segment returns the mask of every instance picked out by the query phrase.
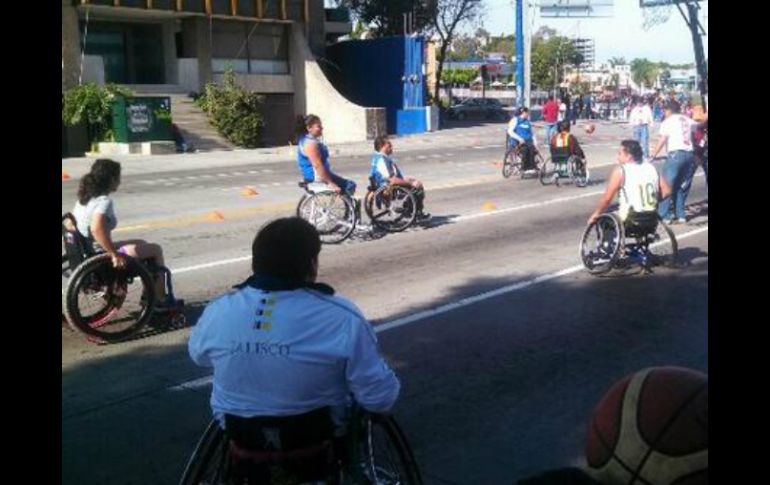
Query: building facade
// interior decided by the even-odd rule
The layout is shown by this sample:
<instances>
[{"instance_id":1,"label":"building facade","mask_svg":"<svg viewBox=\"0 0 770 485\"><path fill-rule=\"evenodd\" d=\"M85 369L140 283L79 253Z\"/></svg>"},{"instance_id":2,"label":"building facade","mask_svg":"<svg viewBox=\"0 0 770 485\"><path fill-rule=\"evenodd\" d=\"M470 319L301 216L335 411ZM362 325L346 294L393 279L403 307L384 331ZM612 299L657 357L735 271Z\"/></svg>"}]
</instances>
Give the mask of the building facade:
<instances>
[{"instance_id":1,"label":"building facade","mask_svg":"<svg viewBox=\"0 0 770 485\"><path fill-rule=\"evenodd\" d=\"M155 94L200 92L207 83L220 81L226 69L234 71L237 83L245 88L263 95L266 125L272 145L290 140L295 116L309 112L337 118L339 130L329 124L327 139L331 141L350 141L366 139L365 109L346 101L326 80L315 61L323 54L327 39L326 24L338 36L346 27L337 14L328 16L322 0L62 0L62 91L84 82L124 84L138 94Z\"/></svg>"}]
</instances>

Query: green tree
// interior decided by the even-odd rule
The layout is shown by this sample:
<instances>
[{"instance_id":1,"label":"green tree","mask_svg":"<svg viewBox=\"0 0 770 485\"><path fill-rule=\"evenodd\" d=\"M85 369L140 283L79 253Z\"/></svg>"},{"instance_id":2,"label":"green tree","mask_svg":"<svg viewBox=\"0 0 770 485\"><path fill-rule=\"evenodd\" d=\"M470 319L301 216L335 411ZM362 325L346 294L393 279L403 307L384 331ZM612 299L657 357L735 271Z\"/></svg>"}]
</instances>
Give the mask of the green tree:
<instances>
[{"instance_id":1,"label":"green tree","mask_svg":"<svg viewBox=\"0 0 770 485\"><path fill-rule=\"evenodd\" d=\"M608 62L612 68L613 67L614 67L627 64L626 58L622 57L613 57L608 60Z\"/></svg>"},{"instance_id":2,"label":"green tree","mask_svg":"<svg viewBox=\"0 0 770 485\"><path fill-rule=\"evenodd\" d=\"M477 40L467 35L458 35L452 43L451 48L447 54L447 60L453 61L460 60L466 60L478 57L479 47Z\"/></svg>"},{"instance_id":3,"label":"green tree","mask_svg":"<svg viewBox=\"0 0 770 485\"><path fill-rule=\"evenodd\" d=\"M356 18L365 25L371 25L374 36L380 37L396 35L402 35L404 31L404 13L414 14L414 24L415 32L421 33L431 28L435 10L439 0L340 0L339 5L350 9Z\"/></svg>"},{"instance_id":4,"label":"green tree","mask_svg":"<svg viewBox=\"0 0 770 485\"><path fill-rule=\"evenodd\" d=\"M660 69L657 64L645 58L636 58L631 62L630 69L632 78L636 84L651 87L655 82L658 76Z\"/></svg>"},{"instance_id":5,"label":"green tree","mask_svg":"<svg viewBox=\"0 0 770 485\"><path fill-rule=\"evenodd\" d=\"M476 19L482 12L483 5L482 0L435 0L435 9L433 10L432 25L432 30L439 36L441 43L437 57L437 67L436 78L438 82L436 83L433 97L439 99L440 82L442 79L442 75L444 62L447 58L446 53L454 38L458 27L466 23L469 23Z\"/></svg>"},{"instance_id":6,"label":"green tree","mask_svg":"<svg viewBox=\"0 0 770 485\"><path fill-rule=\"evenodd\" d=\"M549 90L563 81L564 66L578 66L582 61L582 57L568 38L561 36L555 35L553 30L541 32L548 27L542 27L533 38L531 61L531 75L532 83L540 89Z\"/></svg>"}]
</instances>

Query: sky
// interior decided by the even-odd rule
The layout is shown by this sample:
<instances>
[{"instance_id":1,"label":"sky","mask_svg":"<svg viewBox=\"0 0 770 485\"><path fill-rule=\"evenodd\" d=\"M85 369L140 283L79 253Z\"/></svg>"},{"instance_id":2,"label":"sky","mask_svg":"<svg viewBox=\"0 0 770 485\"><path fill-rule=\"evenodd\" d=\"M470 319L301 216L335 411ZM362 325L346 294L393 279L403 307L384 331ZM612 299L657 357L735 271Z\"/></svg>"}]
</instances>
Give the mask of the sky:
<instances>
[{"instance_id":1,"label":"sky","mask_svg":"<svg viewBox=\"0 0 770 485\"><path fill-rule=\"evenodd\" d=\"M663 61L675 64L684 63L694 63L694 52L690 31L676 7L671 7L671 14L667 22L653 27L646 31L642 28L644 18L638 0L614 0L613 18L577 19L560 19L535 17L533 32L540 26L546 25L569 37L580 36L595 39L595 52L597 62L604 62L612 57L624 57L628 60L645 57L653 61ZM493 35L504 34L508 35L514 32L515 22L513 0L484 0L486 4L486 14L482 26ZM701 1L701 22L707 33L708 1ZM706 57L708 57L708 36L702 37ZM474 31L478 24L466 27L462 30ZM531 4L538 0L530 0Z\"/></svg>"}]
</instances>

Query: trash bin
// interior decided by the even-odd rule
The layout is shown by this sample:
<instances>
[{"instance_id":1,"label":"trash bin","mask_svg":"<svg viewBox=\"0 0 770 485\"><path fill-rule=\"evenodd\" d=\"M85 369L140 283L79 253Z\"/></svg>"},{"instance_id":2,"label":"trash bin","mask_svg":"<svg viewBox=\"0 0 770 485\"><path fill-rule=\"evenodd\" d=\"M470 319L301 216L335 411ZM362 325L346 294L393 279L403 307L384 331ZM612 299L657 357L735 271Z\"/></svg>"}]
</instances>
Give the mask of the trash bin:
<instances>
[{"instance_id":1,"label":"trash bin","mask_svg":"<svg viewBox=\"0 0 770 485\"><path fill-rule=\"evenodd\" d=\"M111 106L112 112L112 128L115 142L127 143L157 141L174 141L171 129L171 102L169 97L129 97L117 96L112 102Z\"/></svg>"}]
</instances>

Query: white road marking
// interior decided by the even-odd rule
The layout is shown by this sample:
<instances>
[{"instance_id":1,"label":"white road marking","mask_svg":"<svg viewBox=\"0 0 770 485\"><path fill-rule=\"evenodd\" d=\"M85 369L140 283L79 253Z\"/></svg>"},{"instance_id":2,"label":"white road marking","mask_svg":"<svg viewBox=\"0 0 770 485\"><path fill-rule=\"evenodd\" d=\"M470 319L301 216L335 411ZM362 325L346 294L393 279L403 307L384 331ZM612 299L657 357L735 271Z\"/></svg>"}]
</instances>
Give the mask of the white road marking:
<instances>
[{"instance_id":1,"label":"white road marking","mask_svg":"<svg viewBox=\"0 0 770 485\"><path fill-rule=\"evenodd\" d=\"M583 265L579 264L553 272L508 285L492 290L461 299L457 301L415 313L380 324L374 326L375 333L381 333L418 322L423 320L502 295L525 289L534 285L548 281L583 270ZM184 382L167 388L168 391L190 390L207 386L212 383L212 376L207 376ZM708 231L708 225L676 236L679 241ZM663 244L669 240L664 240L654 245Z\"/></svg>"}]
</instances>

